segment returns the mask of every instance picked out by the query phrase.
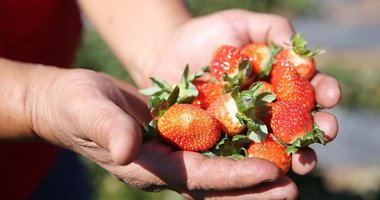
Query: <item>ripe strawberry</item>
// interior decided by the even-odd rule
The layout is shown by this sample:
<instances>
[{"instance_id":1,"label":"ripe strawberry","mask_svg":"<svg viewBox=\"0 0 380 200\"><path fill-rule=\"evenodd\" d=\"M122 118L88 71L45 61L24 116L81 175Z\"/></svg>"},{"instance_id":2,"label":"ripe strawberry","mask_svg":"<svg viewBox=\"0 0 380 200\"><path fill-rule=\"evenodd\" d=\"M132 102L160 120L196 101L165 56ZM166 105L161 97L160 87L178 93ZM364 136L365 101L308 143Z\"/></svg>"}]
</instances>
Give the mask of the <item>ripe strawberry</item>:
<instances>
[{"instance_id":1,"label":"ripe strawberry","mask_svg":"<svg viewBox=\"0 0 380 200\"><path fill-rule=\"evenodd\" d=\"M210 105L206 111L212 115L218 122L220 126L220 127L227 135L232 136L241 133L246 127L244 124L240 123L238 117L237 119L236 115L238 112L238 108L237 108L235 100L231 97L231 93L227 93L219 97L213 102Z\"/></svg>"},{"instance_id":2,"label":"ripe strawberry","mask_svg":"<svg viewBox=\"0 0 380 200\"><path fill-rule=\"evenodd\" d=\"M284 67L280 78L275 86L275 93L277 97L277 100L289 101L297 103L305 107L308 112L314 109L315 103L315 93L314 88L309 81L299 75L293 68L289 67Z\"/></svg>"},{"instance_id":3,"label":"ripe strawberry","mask_svg":"<svg viewBox=\"0 0 380 200\"><path fill-rule=\"evenodd\" d=\"M223 45L218 48L215 53L210 65L210 69L216 79L221 80L223 80L223 74L227 72L227 75L232 77L238 74L238 68L239 64L242 59L241 55L240 54L240 50L236 47L231 46L227 45Z\"/></svg>"},{"instance_id":4,"label":"ripe strawberry","mask_svg":"<svg viewBox=\"0 0 380 200\"><path fill-rule=\"evenodd\" d=\"M244 59L246 59L251 62L254 74L255 73L259 77L268 76L271 70L273 62L273 53L276 54L277 52L274 48L272 54L272 49L267 45L263 43L250 43L241 48L241 54Z\"/></svg>"},{"instance_id":5,"label":"ripe strawberry","mask_svg":"<svg viewBox=\"0 0 380 200\"><path fill-rule=\"evenodd\" d=\"M209 106L215 99L223 94L223 86L221 83L217 82L213 82L208 80L203 80L197 79L192 82L195 86L198 91L198 95L195 99L192 104L198 106L203 109L207 109Z\"/></svg>"},{"instance_id":6,"label":"ripe strawberry","mask_svg":"<svg viewBox=\"0 0 380 200\"><path fill-rule=\"evenodd\" d=\"M280 67L292 67L296 69L297 73L298 73L303 77L308 80L310 80L313 76L315 72L316 68L315 59L311 58L302 57L297 54L291 49L283 49L283 50L279 52L275 58L276 61L273 67L274 69Z\"/></svg>"},{"instance_id":7,"label":"ripe strawberry","mask_svg":"<svg viewBox=\"0 0 380 200\"><path fill-rule=\"evenodd\" d=\"M183 150L194 151L198 151L207 150L216 144L220 136L220 131L218 123L210 114L200 108L193 105L187 104L175 104L170 107L158 120L157 124L157 128L161 137L167 142Z\"/></svg>"},{"instance_id":8,"label":"ripe strawberry","mask_svg":"<svg viewBox=\"0 0 380 200\"><path fill-rule=\"evenodd\" d=\"M318 48L313 51L307 48L307 42L301 34L296 34L293 39L292 44L292 49L283 49L277 54L275 58L275 62L273 66L273 71L275 71L279 68L286 67L292 67L303 77L309 81L314 75L316 70L316 66L314 56L318 55L323 53L324 51ZM275 75L271 77L271 83L276 84L278 77Z\"/></svg>"},{"instance_id":9,"label":"ripe strawberry","mask_svg":"<svg viewBox=\"0 0 380 200\"><path fill-rule=\"evenodd\" d=\"M283 101L278 101L272 104L272 117L270 125L273 131L273 136L277 139L287 144L291 144L299 138L303 137L308 133L313 132L313 118L311 114L302 106L298 104L293 102Z\"/></svg>"},{"instance_id":10,"label":"ripe strawberry","mask_svg":"<svg viewBox=\"0 0 380 200\"><path fill-rule=\"evenodd\" d=\"M263 143L259 142L254 142L249 145L247 149L247 156L250 157L259 158L268 160L272 162L278 167L280 168L282 176L283 175L284 175L289 171L291 164L291 156L285 152L285 147L282 145L278 143L270 137L270 133L269 135L265 140Z\"/></svg>"}]
</instances>

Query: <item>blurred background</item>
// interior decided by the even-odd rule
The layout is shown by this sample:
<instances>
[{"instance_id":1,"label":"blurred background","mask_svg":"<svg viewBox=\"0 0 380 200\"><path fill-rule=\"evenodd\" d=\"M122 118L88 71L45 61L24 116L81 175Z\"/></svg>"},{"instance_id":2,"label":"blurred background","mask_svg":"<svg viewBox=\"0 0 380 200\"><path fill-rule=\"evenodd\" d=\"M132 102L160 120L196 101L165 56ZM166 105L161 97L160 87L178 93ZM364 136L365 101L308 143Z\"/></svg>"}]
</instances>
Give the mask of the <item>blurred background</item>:
<instances>
[{"instance_id":1,"label":"blurred background","mask_svg":"<svg viewBox=\"0 0 380 200\"><path fill-rule=\"evenodd\" d=\"M317 45L326 50L325 54L318 56L316 59L319 70L337 78L341 82L342 92L342 100L339 106L329 111L337 116L340 126L339 136L333 142L323 147L313 146L319 157L319 162L317 170L311 174L306 176L289 175L297 184L300 190L300 199L312 200L317 199L371 200L380 199L380 140L378 136L380 132L380 0L337 0L333 1L325 0L285 0L187 0L190 9L194 16L200 16L224 9L239 8L259 12L266 12L278 14L288 17L293 23L296 31L302 33L309 42L310 48ZM91 25L86 24L81 47L78 52L75 65L105 72L128 82L133 83L127 73L105 45ZM173 191L163 191L156 193L143 192L129 187L113 178L98 166L83 159L83 163L87 166L88 172L94 188L94 199L133 199L140 200L183 199Z\"/></svg>"}]
</instances>

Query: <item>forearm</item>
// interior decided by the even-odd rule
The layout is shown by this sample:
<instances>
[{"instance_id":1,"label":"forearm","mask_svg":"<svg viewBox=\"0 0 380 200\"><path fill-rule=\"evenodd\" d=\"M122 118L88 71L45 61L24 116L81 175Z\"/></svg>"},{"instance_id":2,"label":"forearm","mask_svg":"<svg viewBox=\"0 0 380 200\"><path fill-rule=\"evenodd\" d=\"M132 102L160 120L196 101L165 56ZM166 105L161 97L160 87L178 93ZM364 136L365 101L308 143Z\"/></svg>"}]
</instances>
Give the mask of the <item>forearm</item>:
<instances>
[{"instance_id":1,"label":"forearm","mask_svg":"<svg viewBox=\"0 0 380 200\"><path fill-rule=\"evenodd\" d=\"M141 77L142 59L150 59L147 52L154 43L161 38L165 37L166 33L171 29L189 19L190 15L186 8L184 1L180 0L117 0L112 1L94 0L89 1L85 0L78 0L80 5L90 20L123 64L128 67L129 72L138 83L140 79L147 79L147 77Z\"/></svg>"},{"instance_id":2,"label":"forearm","mask_svg":"<svg viewBox=\"0 0 380 200\"><path fill-rule=\"evenodd\" d=\"M32 131L27 118L27 111L25 103L27 98L28 88L29 83L33 73L34 65L16 62L0 58L0 85L1 89L0 96L0 140L5 139L13 139L34 137L33 131Z\"/></svg>"}]
</instances>

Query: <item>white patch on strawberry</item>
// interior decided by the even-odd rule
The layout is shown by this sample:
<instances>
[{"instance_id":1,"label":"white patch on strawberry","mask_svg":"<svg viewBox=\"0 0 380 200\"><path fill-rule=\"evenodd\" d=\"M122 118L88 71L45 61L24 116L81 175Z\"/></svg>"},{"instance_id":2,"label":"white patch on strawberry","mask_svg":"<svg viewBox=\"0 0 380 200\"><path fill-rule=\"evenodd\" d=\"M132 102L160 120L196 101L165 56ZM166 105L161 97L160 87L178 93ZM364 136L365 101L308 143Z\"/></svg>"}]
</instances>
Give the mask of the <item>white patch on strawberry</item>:
<instances>
[{"instance_id":1,"label":"white patch on strawberry","mask_svg":"<svg viewBox=\"0 0 380 200\"><path fill-rule=\"evenodd\" d=\"M239 120L236 117L236 115L238 111L236 104L233 98L229 98L225 103L226 110L228 110L229 118L233 120L231 121L235 124L240 124Z\"/></svg>"}]
</instances>

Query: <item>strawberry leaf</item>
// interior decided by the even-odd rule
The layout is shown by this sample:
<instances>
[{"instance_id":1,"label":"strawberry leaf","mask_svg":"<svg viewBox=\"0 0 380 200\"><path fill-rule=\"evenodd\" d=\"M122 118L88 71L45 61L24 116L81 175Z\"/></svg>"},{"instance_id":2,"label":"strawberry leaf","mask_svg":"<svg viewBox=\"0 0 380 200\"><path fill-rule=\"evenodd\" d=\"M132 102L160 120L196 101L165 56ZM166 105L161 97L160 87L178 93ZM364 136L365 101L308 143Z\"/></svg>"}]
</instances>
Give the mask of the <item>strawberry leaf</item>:
<instances>
[{"instance_id":1,"label":"strawberry leaf","mask_svg":"<svg viewBox=\"0 0 380 200\"><path fill-rule=\"evenodd\" d=\"M242 86L246 84L247 83L247 79L250 77L253 72L252 71L252 67L251 62L245 59L244 58L239 64L238 69L239 69L237 77L238 77L238 81L240 86Z\"/></svg>"},{"instance_id":2,"label":"strawberry leaf","mask_svg":"<svg viewBox=\"0 0 380 200\"><path fill-rule=\"evenodd\" d=\"M254 105L259 106L264 106L273 101L276 99L276 95L270 92L263 92L258 95L257 95L255 100Z\"/></svg>"},{"instance_id":3,"label":"strawberry leaf","mask_svg":"<svg viewBox=\"0 0 380 200\"><path fill-rule=\"evenodd\" d=\"M284 48L280 47L277 47L272 41L269 46L271 54L269 59L266 63L265 66L261 72L260 71L259 79L263 79L264 77L268 77L272 69L273 63L274 65L276 55Z\"/></svg>"},{"instance_id":4,"label":"strawberry leaf","mask_svg":"<svg viewBox=\"0 0 380 200\"><path fill-rule=\"evenodd\" d=\"M268 134L260 131L254 132L256 131L249 130L248 132L248 136L251 141L256 142L262 142L260 143L264 142L265 138L266 140L267 135Z\"/></svg>"},{"instance_id":5,"label":"strawberry leaf","mask_svg":"<svg viewBox=\"0 0 380 200\"><path fill-rule=\"evenodd\" d=\"M187 65L183 73L180 84L178 85L180 89L180 93L179 94L177 103L192 103L194 100L198 95L198 91L195 86L192 82L195 79L201 76L203 74L201 73L197 73L191 74L189 77L189 66Z\"/></svg>"},{"instance_id":6,"label":"strawberry leaf","mask_svg":"<svg viewBox=\"0 0 380 200\"><path fill-rule=\"evenodd\" d=\"M317 125L315 122L313 130L307 133L301 137L296 139L292 144L288 145L287 146L287 150L289 147L289 152L292 153L296 153L299 148L306 147L310 145L315 143L319 143L325 145L324 132L325 131L320 130Z\"/></svg>"},{"instance_id":7,"label":"strawberry leaf","mask_svg":"<svg viewBox=\"0 0 380 200\"><path fill-rule=\"evenodd\" d=\"M255 96L259 94L262 90L264 86L265 85L261 82L255 82L257 83L253 83L250 87L249 90L253 91Z\"/></svg>"},{"instance_id":8,"label":"strawberry leaf","mask_svg":"<svg viewBox=\"0 0 380 200\"><path fill-rule=\"evenodd\" d=\"M324 50L321 50L318 46L313 50L308 49L307 47L308 43L305 39L301 34L298 33L294 35L292 42L292 48L295 53L302 57L311 58L317 55L319 55L325 52Z\"/></svg>"},{"instance_id":9,"label":"strawberry leaf","mask_svg":"<svg viewBox=\"0 0 380 200\"><path fill-rule=\"evenodd\" d=\"M239 160L245 157L246 156L244 156L240 154L233 154L230 156L227 157L230 158L234 160Z\"/></svg>"},{"instance_id":10,"label":"strawberry leaf","mask_svg":"<svg viewBox=\"0 0 380 200\"><path fill-rule=\"evenodd\" d=\"M174 105L176 103L180 93L180 88L177 86L174 87L174 88L167 98L167 102L169 107L172 105Z\"/></svg>"},{"instance_id":11,"label":"strawberry leaf","mask_svg":"<svg viewBox=\"0 0 380 200\"><path fill-rule=\"evenodd\" d=\"M239 159L243 157L245 149L245 148L250 142L250 141L246 135L236 135L231 138L229 138L225 133L225 136L221 139L220 140L212 150L210 150L212 153L220 157L227 157L235 159Z\"/></svg>"},{"instance_id":12,"label":"strawberry leaf","mask_svg":"<svg viewBox=\"0 0 380 200\"><path fill-rule=\"evenodd\" d=\"M206 66L202 67L201 71L205 73L210 73L211 72L210 67L211 66Z\"/></svg>"},{"instance_id":13,"label":"strawberry leaf","mask_svg":"<svg viewBox=\"0 0 380 200\"><path fill-rule=\"evenodd\" d=\"M214 153L210 151L200 151L200 153L210 158L218 157L219 156Z\"/></svg>"},{"instance_id":14,"label":"strawberry leaf","mask_svg":"<svg viewBox=\"0 0 380 200\"><path fill-rule=\"evenodd\" d=\"M151 77L150 80L151 80L153 84L152 87L151 87L144 89L139 90L140 93L147 96L158 96L162 98L166 99L168 95L169 95L173 88L170 84L163 80L158 79L153 77Z\"/></svg>"},{"instance_id":15,"label":"strawberry leaf","mask_svg":"<svg viewBox=\"0 0 380 200\"><path fill-rule=\"evenodd\" d=\"M148 106L150 109L151 114L155 117L159 117L168 109L168 105L167 100L162 98L158 96L151 96L148 101Z\"/></svg>"},{"instance_id":16,"label":"strawberry leaf","mask_svg":"<svg viewBox=\"0 0 380 200\"><path fill-rule=\"evenodd\" d=\"M251 64L252 63L245 59L244 59L239 63L238 68L238 72L236 76L231 77L226 73L225 72L223 76L224 86L224 93L228 93L229 92L236 86L243 86L248 85L246 84L252 81L250 80L254 78Z\"/></svg>"},{"instance_id":17,"label":"strawberry leaf","mask_svg":"<svg viewBox=\"0 0 380 200\"><path fill-rule=\"evenodd\" d=\"M289 154L293 154L297 152L299 148L297 148L293 146L288 146L285 148L285 152L289 155Z\"/></svg>"},{"instance_id":18,"label":"strawberry leaf","mask_svg":"<svg viewBox=\"0 0 380 200\"><path fill-rule=\"evenodd\" d=\"M145 128L144 126L143 138L143 142L151 140L153 138L158 136L159 135L156 129L157 125L157 119L153 119Z\"/></svg>"}]
</instances>

